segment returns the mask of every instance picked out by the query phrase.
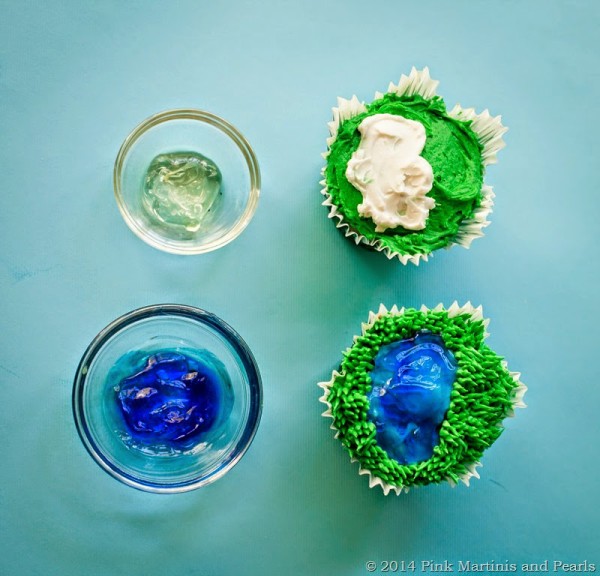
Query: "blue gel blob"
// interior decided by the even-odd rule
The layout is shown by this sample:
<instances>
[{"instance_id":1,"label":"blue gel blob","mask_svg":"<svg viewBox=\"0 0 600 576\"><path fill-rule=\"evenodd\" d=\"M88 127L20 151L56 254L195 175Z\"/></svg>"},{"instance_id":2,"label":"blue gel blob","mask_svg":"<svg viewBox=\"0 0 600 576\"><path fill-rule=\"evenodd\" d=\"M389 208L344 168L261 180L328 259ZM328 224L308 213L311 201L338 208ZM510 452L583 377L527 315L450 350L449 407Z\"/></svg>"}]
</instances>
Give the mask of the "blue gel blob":
<instances>
[{"instance_id":1,"label":"blue gel blob","mask_svg":"<svg viewBox=\"0 0 600 576\"><path fill-rule=\"evenodd\" d=\"M454 356L445 346L441 336L423 330L412 338L406 339L381 347L375 359L375 366L370 374L373 385L368 397L370 406L368 416L376 427L376 438L379 445L392 458L403 464L413 464L429 459L433 454L433 449L439 442L439 429L450 404L450 395L456 375L456 362Z\"/></svg>"},{"instance_id":2,"label":"blue gel blob","mask_svg":"<svg viewBox=\"0 0 600 576\"><path fill-rule=\"evenodd\" d=\"M229 416L233 402L231 384L223 366L211 353L194 351L193 355L173 350L163 350L149 355L131 353L120 360L115 368L121 375L129 373L115 388L118 405L128 432L133 440L132 445L154 446L165 446L178 449L186 449L200 442Z\"/></svg>"}]
</instances>

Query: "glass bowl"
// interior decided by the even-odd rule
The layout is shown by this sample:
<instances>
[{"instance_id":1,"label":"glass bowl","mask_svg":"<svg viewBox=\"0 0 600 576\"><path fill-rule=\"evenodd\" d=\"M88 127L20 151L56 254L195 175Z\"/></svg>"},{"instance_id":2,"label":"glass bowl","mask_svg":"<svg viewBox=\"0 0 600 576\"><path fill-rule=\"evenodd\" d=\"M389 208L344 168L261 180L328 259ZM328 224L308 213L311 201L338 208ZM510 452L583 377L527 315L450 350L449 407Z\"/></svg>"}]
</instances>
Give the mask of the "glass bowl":
<instances>
[{"instance_id":1,"label":"glass bowl","mask_svg":"<svg viewBox=\"0 0 600 576\"><path fill-rule=\"evenodd\" d=\"M192 109L173 109L154 115L137 126L126 139L119 150L114 167L114 188L117 204L126 223L135 234L151 246L168 252L187 255L209 252L225 245L237 237L249 223L256 209L260 192L260 171L254 152L245 138L235 127L225 120L208 112ZM201 155L216 164L221 174L221 184L218 198L198 223L199 228L190 230L181 226L165 225L148 206L151 205L144 198L148 170L152 162L161 154L187 152Z\"/></svg>"},{"instance_id":2,"label":"glass bowl","mask_svg":"<svg viewBox=\"0 0 600 576\"><path fill-rule=\"evenodd\" d=\"M215 315L189 306L167 304L144 307L130 312L112 322L95 337L82 357L75 376L72 399L75 422L83 444L94 459L106 472L129 486L154 493L172 493L193 490L220 478L238 462L252 442L260 420L262 401L261 379L254 357L242 338L229 326ZM167 351L200 355L211 360L227 383L228 409L218 427L192 439L183 446L164 445L160 441L140 442L129 426L121 404L121 391L125 390L127 378L139 370L145 359L159 357ZM136 398L149 392L149 387L138 392ZM175 384L185 382L187 374Z\"/></svg>"}]
</instances>

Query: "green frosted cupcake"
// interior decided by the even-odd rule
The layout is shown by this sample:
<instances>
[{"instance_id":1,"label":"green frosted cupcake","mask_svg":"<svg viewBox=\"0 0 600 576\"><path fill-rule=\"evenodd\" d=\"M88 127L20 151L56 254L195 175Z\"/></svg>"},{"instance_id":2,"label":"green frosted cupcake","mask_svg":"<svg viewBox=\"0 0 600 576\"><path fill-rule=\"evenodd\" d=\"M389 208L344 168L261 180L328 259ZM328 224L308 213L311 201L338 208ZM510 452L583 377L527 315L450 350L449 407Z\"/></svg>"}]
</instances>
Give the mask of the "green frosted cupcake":
<instances>
[{"instance_id":1,"label":"green frosted cupcake","mask_svg":"<svg viewBox=\"0 0 600 576\"><path fill-rule=\"evenodd\" d=\"M374 101L369 104L360 103L355 96L351 100L338 99L338 107L333 109L333 121L329 123L330 134L322 183L325 200L323 204L329 208L329 216L344 233L358 244L363 244L385 253L390 259L396 257L404 264L410 261L416 264L436 250L458 244L468 248L473 239L482 235L492 209L494 195L491 187L484 184L485 165L496 162L496 153L505 145L501 137L506 131L499 117L491 117L488 111L478 114L472 109L463 109L458 105L448 112L444 100L435 93L438 83L430 78L428 68L418 71L413 68L409 77L403 76L398 85L390 84L386 94L376 93Z\"/></svg>"},{"instance_id":2,"label":"green frosted cupcake","mask_svg":"<svg viewBox=\"0 0 600 576\"><path fill-rule=\"evenodd\" d=\"M445 482L469 484L470 478L479 476L476 470L483 452L493 444L503 431L502 421L513 414L515 408L524 407L523 398L526 388L519 380L520 374L508 370L506 362L484 343L488 321L484 319L481 307L474 308L470 303L460 306L455 302L446 310L441 304L433 309L387 309L382 305L377 313L371 312L367 323L362 325L362 333L345 353L339 370L334 371L330 380L319 384L325 392L320 400L328 407L322 415L332 419L331 427L353 461L359 463L359 474L368 474L370 487L381 486L386 496L391 490L398 494L414 486Z\"/></svg>"}]
</instances>

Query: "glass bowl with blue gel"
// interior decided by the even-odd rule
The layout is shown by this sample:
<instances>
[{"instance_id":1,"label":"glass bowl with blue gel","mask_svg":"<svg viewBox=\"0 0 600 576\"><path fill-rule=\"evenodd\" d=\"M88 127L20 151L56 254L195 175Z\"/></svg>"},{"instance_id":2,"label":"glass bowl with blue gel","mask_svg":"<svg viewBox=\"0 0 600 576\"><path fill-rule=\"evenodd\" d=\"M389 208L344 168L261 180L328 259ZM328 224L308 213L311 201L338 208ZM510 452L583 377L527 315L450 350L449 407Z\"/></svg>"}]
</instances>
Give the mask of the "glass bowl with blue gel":
<instances>
[{"instance_id":1,"label":"glass bowl with blue gel","mask_svg":"<svg viewBox=\"0 0 600 576\"><path fill-rule=\"evenodd\" d=\"M221 477L237 463L249 447L258 427L262 404L262 392L260 374L252 353L239 335L217 316L193 307L169 304L144 307L120 317L100 332L87 349L78 367L73 388L73 410L78 432L87 450L101 467L121 482L142 490L161 493L183 492L201 487Z\"/></svg>"},{"instance_id":2,"label":"glass bowl with blue gel","mask_svg":"<svg viewBox=\"0 0 600 576\"><path fill-rule=\"evenodd\" d=\"M168 252L187 255L205 253L221 247L235 239L246 227L251 220L257 207L260 190L260 171L256 157L249 143L235 127L225 120L209 112L193 109L174 109L151 116L135 128L121 146L114 167L114 190L119 209L126 223L135 234L151 246Z\"/></svg>"}]
</instances>

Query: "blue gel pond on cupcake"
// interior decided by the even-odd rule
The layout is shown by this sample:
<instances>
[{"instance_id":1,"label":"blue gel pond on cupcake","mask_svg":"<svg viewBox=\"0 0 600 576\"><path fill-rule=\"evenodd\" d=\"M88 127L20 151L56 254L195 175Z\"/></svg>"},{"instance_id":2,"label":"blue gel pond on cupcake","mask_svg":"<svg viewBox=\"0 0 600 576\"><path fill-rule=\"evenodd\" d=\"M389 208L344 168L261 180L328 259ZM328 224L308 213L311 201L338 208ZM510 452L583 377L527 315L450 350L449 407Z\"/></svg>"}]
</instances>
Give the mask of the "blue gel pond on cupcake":
<instances>
[{"instance_id":1,"label":"blue gel pond on cupcake","mask_svg":"<svg viewBox=\"0 0 600 576\"><path fill-rule=\"evenodd\" d=\"M206 351L186 350L160 350L152 353L132 352L120 359L111 372L112 380L118 382L114 388L116 402L127 432L122 437L128 446L160 453L187 450L216 437L230 413L233 405L233 394L230 381L224 367L215 356Z\"/></svg>"},{"instance_id":2,"label":"blue gel pond on cupcake","mask_svg":"<svg viewBox=\"0 0 600 576\"><path fill-rule=\"evenodd\" d=\"M402 340L381 347L375 359L375 366L370 374L373 385L368 397L369 403L369 419L376 425L376 438L379 445L392 458L403 464L414 464L429 459L439 441L439 429L449 407L451 390L456 376L456 361L451 351L447 349L441 337L428 331L420 331L415 337Z\"/></svg>"}]
</instances>

